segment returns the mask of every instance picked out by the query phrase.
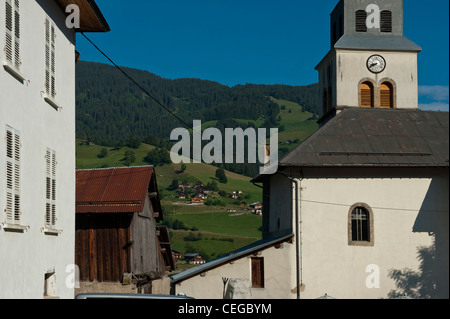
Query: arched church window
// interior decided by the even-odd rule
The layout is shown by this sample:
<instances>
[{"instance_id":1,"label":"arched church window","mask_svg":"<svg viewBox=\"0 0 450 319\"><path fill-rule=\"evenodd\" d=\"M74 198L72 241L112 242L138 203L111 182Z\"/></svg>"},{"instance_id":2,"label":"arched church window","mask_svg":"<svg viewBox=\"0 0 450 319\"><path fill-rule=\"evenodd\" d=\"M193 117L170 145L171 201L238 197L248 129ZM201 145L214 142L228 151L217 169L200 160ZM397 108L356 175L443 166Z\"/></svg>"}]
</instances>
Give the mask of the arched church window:
<instances>
[{"instance_id":1,"label":"arched church window","mask_svg":"<svg viewBox=\"0 0 450 319\"><path fill-rule=\"evenodd\" d=\"M367 22L366 24L367 16L367 12L364 10L358 10L357 12L356 10L355 17L356 21L355 30L357 32L367 32Z\"/></svg>"},{"instance_id":2,"label":"arched church window","mask_svg":"<svg viewBox=\"0 0 450 319\"><path fill-rule=\"evenodd\" d=\"M391 83L387 82L383 82L380 86L380 107L383 108L394 108L394 99L393 95L394 91L393 86Z\"/></svg>"},{"instance_id":3,"label":"arched church window","mask_svg":"<svg viewBox=\"0 0 450 319\"><path fill-rule=\"evenodd\" d=\"M365 108L373 108L374 106L374 87L372 83L370 82L363 82L360 87L360 107Z\"/></svg>"},{"instance_id":4,"label":"arched church window","mask_svg":"<svg viewBox=\"0 0 450 319\"><path fill-rule=\"evenodd\" d=\"M351 218L352 230L352 241L363 242L361 241L366 241L366 242L370 241L370 231L369 212L365 208L361 207L356 207L352 212Z\"/></svg>"},{"instance_id":5,"label":"arched church window","mask_svg":"<svg viewBox=\"0 0 450 319\"><path fill-rule=\"evenodd\" d=\"M371 209L367 204L363 203L357 203L351 207L349 212L348 229L348 235L349 245L364 246L374 246L374 222L373 213Z\"/></svg>"},{"instance_id":6,"label":"arched church window","mask_svg":"<svg viewBox=\"0 0 450 319\"><path fill-rule=\"evenodd\" d=\"M392 12L390 11L385 10L380 12L380 31L389 33L392 32Z\"/></svg>"}]
</instances>

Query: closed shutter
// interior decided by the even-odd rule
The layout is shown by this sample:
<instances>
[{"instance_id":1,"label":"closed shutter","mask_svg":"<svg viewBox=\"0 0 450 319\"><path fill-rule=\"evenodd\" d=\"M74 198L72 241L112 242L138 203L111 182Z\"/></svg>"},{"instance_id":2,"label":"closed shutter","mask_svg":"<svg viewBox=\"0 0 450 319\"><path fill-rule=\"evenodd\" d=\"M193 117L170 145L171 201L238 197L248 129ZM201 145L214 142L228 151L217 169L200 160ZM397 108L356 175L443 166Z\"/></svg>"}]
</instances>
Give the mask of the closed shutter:
<instances>
[{"instance_id":1,"label":"closed shutter","mask_svg":"<svg viewBox=\"0 0 450 319\"><path fill-rule=\"evenodd\" d=\"M264 259L262 258L253 258L251 259L252 265L252 287L255 288L264 288Z\"/></svg>"},{"instance_id":2,"label":"closed shutter","mask_svg":"<svg viewBox=\"0 0 450 319\"><path fill-rule=\"evenodd\" d=\"M49 18L46 18L45 23L45 41L46 39L45 48L45 87L47 95L55 99L56 93L56 81L55 77L56 69L56 64L55 43L56 37L55 26L51 23Z\"/></svg>"},{"instance_id":3,"label":"closed shutter","mask_svg":"<svg viewBox=\"0 0 450 319\"><path fill-rule=\"evenodd\" d=\"M20 174L21 150L20 133L7 126L6 137L6 206L5 210L6 214L6 224L20 224L21 220L21 179Z\"/></svg>"},{"instance_id":4,"label":"closed shutter","mask_svg":"<svg viewBox=\"0 0 450 319\"><path fill-rule=\"evenodd\" d=\"M19 12L20 5L19 0L5 0L5 47L4 49L6 58L6 62L13 66L19 71L21 63L20 56L20 41L21 33L20 10Z\"/></svg>"},{"instance_id":5,"label":"closed shutter","mask_svg":"<svg viewBox=\"0 0 450 319\"><path fill-rule=\"evenodd\" d=\"M361 103L361 107L364 108L372 108L374 105L373 101L374 99L373 90L372 86L366 83L362 83L360 89Z\"/></svg>"},{"instance_id":6,"label":"closed shutter","mask_svg":"<svg viewBox=\"0 0 450 319\"><path fill-rule=\"evenodd\" d=\"M55 228L57 220L56 215L56 154L54 150L47 149L46 156L46 200L45 223L46 227L50 229Z\"/></svg>"},{"instance_id":7,"label":"closed shutter","mask_svg":"<svg viewBox=\"0 0 450 319\"><path fill-rule=\"evenodd\" d=\"M392 88L389 84L383 83L380 87L380 107L383 108L393 108L393 92Z\"/></svg>"},{"instance_id":8,"label":"closed shutter","mask_svg":"<svg viewBox=\"0 0 450 319\"><path fill-rule=\"evenodd\" d=\"M14 22L15 28L14 35L15 43L14 52L14 56L15 60L14 61L16 69L20 69L21 62L20 57L20 34L21 36L20 29L20 19L19 4L19 0L15 0L14 3L15 3L14 10L15 17Z\"/></svg>"},{"instance_id":9,"label":"closed shutter","mask_svg":"<svg viewBox=\"0 0 450 319\"><path fill-rule=\"evenodd\" d=\"M383 32L389 33L392 32L392 12L390 11L385 11L387 10L380 12L380 31Z\"/></svg>"},{"instance_id":10,"label":"closed shutter","mask_svg":"<svg viewBox=\"0 0 450 319\"><path fill-rule=\"evenodd\" d=\"M364 10L357 10L355 14L355 31L358 32L367 32L367 12Z\"/></svg>"}]
</instances>

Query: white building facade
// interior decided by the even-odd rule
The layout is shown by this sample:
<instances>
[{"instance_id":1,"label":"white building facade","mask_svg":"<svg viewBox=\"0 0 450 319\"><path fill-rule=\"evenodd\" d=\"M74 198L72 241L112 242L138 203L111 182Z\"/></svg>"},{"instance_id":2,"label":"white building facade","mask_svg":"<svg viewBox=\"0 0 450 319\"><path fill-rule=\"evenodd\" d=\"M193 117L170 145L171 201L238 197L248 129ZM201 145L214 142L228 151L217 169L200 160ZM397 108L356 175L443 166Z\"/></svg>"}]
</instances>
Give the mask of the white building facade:
<instances>
[{"instance_id":1,"label":"white building facade","mask_svg":"<svg viewBox=\"0 0 450 319\"><path fill-rule=\"evenodd\" d=\"M23 298L28 299L51 298L73 298L76 275L74 263L75 220L75 63L76 57L75 44L76 32L82 30L89 23L93 23L96 29L90 31L108 32L108 27L93 1L1 0L0 8L0 60L2 64L0 70L0 219L0 298ZM80 7L81 29L67 28L66 23L67 15L64 8L70 3ZM95 19L82 18L95 11Z\"/></svg>"}]
</instances>

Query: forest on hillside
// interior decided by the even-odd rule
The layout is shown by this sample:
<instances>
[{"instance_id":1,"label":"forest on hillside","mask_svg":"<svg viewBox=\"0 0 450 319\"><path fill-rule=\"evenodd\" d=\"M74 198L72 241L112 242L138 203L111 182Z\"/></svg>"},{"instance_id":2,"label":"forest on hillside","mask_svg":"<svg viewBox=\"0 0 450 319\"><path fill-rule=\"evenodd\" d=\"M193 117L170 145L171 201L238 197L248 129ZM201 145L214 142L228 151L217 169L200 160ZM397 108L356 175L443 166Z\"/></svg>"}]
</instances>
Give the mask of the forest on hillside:
<instances>
[{"instance_id":1,"label":"forest on hillside","mask_svg":"<svg viewBox=\"0 0 450 319\"><path fill-rule=\"evenodd\" d=\"M97 144L108 146L122 145L133 136L144 140L150 137L168 140L173 129L185 126L155 102L113 66L97 63L79 61L76 67L76 132L77 138L93 141ZM193 120L225 122L232 119L249 120L248 125L259 120L267 128L278 127L279 121L280 106L273 102L271 98L286 100L300 104L304 110L318 115L318 104L317 85L301 86L273 85L258 85L250 84L231 87L210 81L197 79L165 79L146 71L134 69L124 68L124 70L157 99L186 123L192 125Z\"/></svg>"}]
</instances>

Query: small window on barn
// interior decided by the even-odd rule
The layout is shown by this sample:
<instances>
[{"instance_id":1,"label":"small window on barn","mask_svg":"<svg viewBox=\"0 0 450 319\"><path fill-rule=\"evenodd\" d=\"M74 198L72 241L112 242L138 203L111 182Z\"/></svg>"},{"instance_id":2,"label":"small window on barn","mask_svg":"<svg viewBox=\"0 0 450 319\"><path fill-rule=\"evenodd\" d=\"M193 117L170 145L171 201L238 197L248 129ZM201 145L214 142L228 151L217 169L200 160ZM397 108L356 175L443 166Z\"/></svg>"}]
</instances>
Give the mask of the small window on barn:
<instances>
[{"instance_id":1,"label":"small window on barn","mask_svg":"<svg viewBox=\"0 0 450 319\"><path fill-rule=\"evenodd\" d=\"M356 19L355 30L357 32L367 32L367 21L366 23L367 17L367 12L364 10L357 10L355 14L355 21Z\"/></svg>"},{"instance_id":2,"label":"small window on barn","mask_svg":"<svg viewBox=\"0 0 450 319\"><path fill-rule=\"evenodd\" d=\"M349 215L348 227L349 237L349 245L369 246L373 246L374 242L373 218L373 214L369 206L363 203L359 203L351 207Z\"/></svg>"},{"instance_id":3,"label":"small window on barn","mask_svg":"<svg viewBox=\"0 0 450 319\"><path fill-rule=\"evenodd\" d=\"M252 288L264 288L264 258L253 258L251 259L252 267Z\"/></svg>"},{"instance_id":4,"label":"small window on barn","mask_svg":"<svg viewBox=\"0 0 450 319\"><path fill-rule=\"evenodd\" d=\"M381 32L390 33L392 32L392 12L390 11L385 10L380 12L380 30Z\"/></svg>"}]
</instances>

